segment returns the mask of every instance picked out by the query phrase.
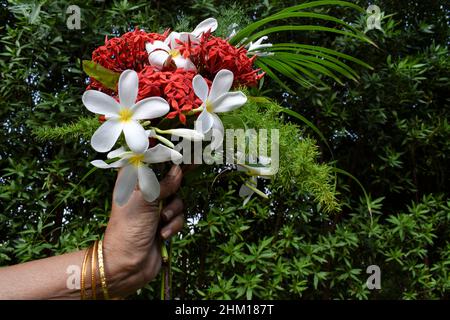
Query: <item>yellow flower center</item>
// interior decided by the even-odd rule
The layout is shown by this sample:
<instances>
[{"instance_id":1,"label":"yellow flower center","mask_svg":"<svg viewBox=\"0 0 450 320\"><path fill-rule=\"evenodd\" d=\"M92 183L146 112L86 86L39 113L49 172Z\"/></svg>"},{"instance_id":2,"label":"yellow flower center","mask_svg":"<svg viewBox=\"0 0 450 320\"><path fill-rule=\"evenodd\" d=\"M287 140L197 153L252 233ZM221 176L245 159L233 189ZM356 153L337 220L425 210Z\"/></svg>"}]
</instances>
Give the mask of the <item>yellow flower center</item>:
<instances>
[{"instance_id":1,"label":"yellow flower center","mask_svg":"<svg viewBox=\"0 0 450 320\"><path fill-rule=\"evenodd\" d=\"M136 154L129 158L129 163L134 166L137 167L141 165L144 159L144 155L142 154Z\"/></svg>"},{"instance_id":2,"label":"yellow flower center","mask_svg":"<svg viewBox=\"0 0 450 320\"><path fill-rule=\"evenodd\" d=\"M208 100L207 99L205 103L206 109L209 113L213 113L213 107L212 103Z\"/></svg>"},{"instance_id":3,"label":"yellow flower center","mask_svg":"<svg viewBox=\"0 0 450 320\"><path fill-rule=\"evenodd\" d=\"M130 121L133 114L129 108L122 108L119 113L120 121L125 122L126 122Z\"/></svg>"},{"instance_id":4,"label":"yellow flower center","mask_svg":"<svg viewBox=\"0 0 450 320\"><path fill-rule=\"evenodd\" d=\"M178 50L174 49L173 49L169 51L169 55L173 58L174 58L180 55L180 52Z\"/></svg>"}]
</instances>

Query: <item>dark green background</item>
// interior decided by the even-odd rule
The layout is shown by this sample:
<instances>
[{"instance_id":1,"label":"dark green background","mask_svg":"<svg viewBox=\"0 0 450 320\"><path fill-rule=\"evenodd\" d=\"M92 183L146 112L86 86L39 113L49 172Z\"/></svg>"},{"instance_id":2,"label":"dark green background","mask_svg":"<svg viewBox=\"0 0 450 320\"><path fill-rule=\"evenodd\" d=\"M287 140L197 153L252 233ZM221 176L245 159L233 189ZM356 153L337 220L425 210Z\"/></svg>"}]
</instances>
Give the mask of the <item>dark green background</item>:
<instances>
[{"instance_id":1,"label":"dark green background","mask_svg":"<svg viewBox=\"0 0 450 320\"><path fill-rule=\"evenodd\" d=\"M277 42L296 42L323 45L357 57L373 66L373 71L353 66L361 76L359 83L347 82L342 87L327 80L331 88L322 90L297 88L297 98L287 96L267 79L262 92L303 115L320 129L332 147L336 164L358 178L370 195L373 218L372 224L361 190L355 182L344 177L339 177L338 188L342 211L325 213L303 194L275 190L271 202L255 199L245 210L235 190L240 185L230 177L210 187L214 172L207 172L194 184L183 187L182 194L186 200L187 216L200 218L198 225L185 228L184 237L174 240L174 264L173 291L175 297L187 298L334 299L440 299L449 297L450 237L449 162L450 157L448 24L449 9L446 1L375 1L386 15L396 14L381 21L385 32L373 31L368 32L379 48L346 38L321 33L311 34L286 33L275 36ZM41 142L32 131L45 125L53 126L71 122L88 113L80 103L87 79L80 69L80 60L90 58L91 51L103 42L105 35L120 35L136 26L157 32L169 27L191 28L204 18L211 16L231 18L243 23L269 15L298 1L239 1L238 7L227 1L192 1L40 1L0 1L0 71L0 105L1 125L0 146L0 265L7 265L82 248L101 233L107 220L115 173L104 171L89 178L77 187L64 206L49 214L55 203L66 195L89 169L89 161L97 157L85 139ZM65 9L72 4L78 4L82 10L81 30L67 30ZM365 286L367 265L380 265L382 289L371 291ZM356 12L329 7L328 13L352 22L363 30L366 17ZM159 282L154 280L134 298L158 298ZM328 150L322 145L322 162L334 161ZM304 132L322 142L306 127ZM367 1L355 1L363 7L368 7ZM226 25L222 24L218 32L224 34Z\"/></svg>"}]
</instances>

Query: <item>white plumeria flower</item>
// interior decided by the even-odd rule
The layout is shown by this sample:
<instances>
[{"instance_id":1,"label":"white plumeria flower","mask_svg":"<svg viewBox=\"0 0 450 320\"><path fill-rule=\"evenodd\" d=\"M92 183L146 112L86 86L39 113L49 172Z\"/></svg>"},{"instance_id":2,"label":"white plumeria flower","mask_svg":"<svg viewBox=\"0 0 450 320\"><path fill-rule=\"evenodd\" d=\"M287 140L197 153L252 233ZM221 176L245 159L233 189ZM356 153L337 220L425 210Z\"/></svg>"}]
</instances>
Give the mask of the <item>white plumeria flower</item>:
<instances>
[{"instance_id":1,"label":"white plumeria flower","mask_svg":"<svg viewBox=\"0 0 450 320\"><path fill-rule=\"evenodd\" d=\"M261 156L258 157L260 166L251 166L239 162L243 158L238 154L238 171L245 171L249 177L240 187L239 194L241 197L245 197L243 204L245 206L254 194L255 193L265 198L268 197L264 193L257 188L257 178L270 179L275 173L273 169L267 166L271 163L271 159L267 157Z\"/></svg>"},{"instance_id":2,"label":"white plumeria flower","mask_svg":"<svg viewBox=\"0 0 450 320\"><path fill-rule=\"evenodd\" d=\"M239 91L233 92L229 92L234 80L233 72L223 69L218 72L213 81L211 88L209 89L206 80L200 75L196 75L193 79L193 88L195 93L201 100L203 109L195 123L195 130L204 134L213 128L213 129L217 130L223 135L224 128L220 119L216 113L221 113L231 111L245 104L247 100L247 98L243 92Z\"/></svg>"},{"instance_id":3,"label":"white plumeria flower","mask_svg":"<svg viewBox=\"0 0 450 320\"><path fill-rule=\"evenodd\" d=\"M216 30L218 26L217 20L213 18L208 18L200 23L192 32L171 32L164 42L160 41L154 41L153 44L147 43L146 45L146 49L149 54L149 60L150 64L161 70L166 67L169 67L173 61L177 68L182 68L186 70L192 70L196 71L196 67L189 59L182 56L178 49L180 45L177 41L185 42L198 43L203 33L210 31L212 32Z\"/></svg>"},{"instance_id":4,"label":"white plumeria flower","mask_svg":"<svg viewBox=\"0 0 450 320\"><path fill-rule=\"evenodd\" d=\"M129 148L135 152L143 152L148 148L149 144L148 138L139 120L159 118L167 113L170 109L169 104L163 98L157 97L153 97L147 98L135 103L138 92L138 76L136 72L132 70L125 70L120 76L118 86L120 103L108 95L99 91L91 90L86 91L83 95L82 100L87 109L92 112L105 115L107 120L96 131L92 137L91 144L94 149L99 152L105 152L110 151L118 139L123 130L126 142Z\"/></svg>"},{"instance_id":5,"label":"white plumeria flower","mask_svg":"<svg viewBox=\"0 0 450 320\"><path fill-rule=\"evenodd\" d=\"M268 39L268 36L263 36L253 43L254 42L250 42L247 46L248 55L267 56L275 54L272 52L261 52L260 49L262 49L272 47L272 43L270 43L262 44L262 42Z\"/></svg>"},{"instance_id":6,"label":"white plumeria flower","mask_svg":"<svg viewBox=\"0 0 450 320\"><path fill-rule=\"evenodd\" d=\"M141 191L145 200L151 202L157 199L160 194L160 185L155 172L146 165L150 164L171 161L175 162L180 160L183 156L178 152L165 146L159 144L141 153L127 151L123 148L112 151L108 154L107 158L121 158L117 161L109 164L102 160L95 160L90 162L95 166L102 169L111 168L123 168L121 173L118 178L114 199L117 204L122 205L126 204L133 191L138 183L140 191Z\"/></svg>"},{"instance_id":7,"label":"white plumeria flower","mask_svg":"<svg viewBox=\"0 0 450 320\"><path fill-rule=\"evenodd\" d=\"M146 49L149 54L149 63L154 66L158 69L161 70L168 67L173 63L175 64L176 68L182 68L186 70L191 70L196 71L196 67L189 59L184 57L177 48L180 46L176 43L175 38L168 37L164 42L158 40L153 42L153 44L147 43L146 45Z\"/></svg>"}]
</instances>

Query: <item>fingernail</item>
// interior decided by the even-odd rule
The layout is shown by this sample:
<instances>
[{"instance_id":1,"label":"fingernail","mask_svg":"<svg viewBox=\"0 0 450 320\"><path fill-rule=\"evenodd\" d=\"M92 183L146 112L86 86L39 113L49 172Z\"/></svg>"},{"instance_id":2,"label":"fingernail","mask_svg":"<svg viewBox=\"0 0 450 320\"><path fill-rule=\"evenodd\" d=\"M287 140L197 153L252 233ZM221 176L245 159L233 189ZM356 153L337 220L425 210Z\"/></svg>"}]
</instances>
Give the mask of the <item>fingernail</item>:
<instances>
[{"instance_id":1,"label":"fingernail","mask_svg":"<svg viewBox=\"0 0 450 320\"><path fill-rule=\"evenodd\" d=\"M173 165L169 172L168 171L168 175L172 176L176 176L180 173L179 172L181 169L179 165Z\"/></svg>"},{"instance_id":2,"label":"fingernail","mask_svg":"<svg viewBox=\"0 0 450 320\"><path fill-rule=\"evenodd\" d=\"M163 217L165 220L169 220L173 214L173 211L169 209L167 210L166 210L162 213Z\"/></svg>"},{"instance_id":3,"label":"fingernail","mask_svg":"<svg viewBox=\"0 0 450 320\"><path fill-rule=\"evenodd\" d=\"M171 233L171 229L168 229L164 230L161 234L161 235L164 239L168 239L169 238Z\"/></svg>"}]
</instances>

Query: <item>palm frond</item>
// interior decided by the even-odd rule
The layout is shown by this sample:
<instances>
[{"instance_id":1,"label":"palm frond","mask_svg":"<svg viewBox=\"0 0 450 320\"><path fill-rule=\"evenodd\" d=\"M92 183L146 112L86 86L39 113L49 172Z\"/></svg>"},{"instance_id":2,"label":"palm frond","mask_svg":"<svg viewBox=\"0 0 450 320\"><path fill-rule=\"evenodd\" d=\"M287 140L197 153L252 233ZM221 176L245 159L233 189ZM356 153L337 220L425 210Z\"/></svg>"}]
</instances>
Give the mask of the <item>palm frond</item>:
<instances>
[{"instance_id":1,"label":"palm frond","mask_svg":"<svg viewBox=\"0 0 450 320\"><path fill-rule=\"evenodd\" d=\"M356 58L325 47L305 44L287 43L280 43L273 46L259 49L263 53L270 53L270 55L262 55L256 60L255 64L284 89L291 93L295 91L281 80L278 75L286 77L303 87L309 87L317 85L325 86L321 76L330 77L339 84L343 84L342 77L356 82L359 77L356 71L347 64L348 61L370 69L370 65ZM377 46L365 34L341 19L325 14L307 11L321 7L338 6L347 7L365 13L364 9L353 3L346 1L339 1L326 0L322 1L312 1L284 9L270 16L255 22L240 30L235 36L230 39L231 45L244 46L257 39L274 33L283 32L326 32L353 38ZM308 24L288 24L265 27L270 23L283 22L287 20L291 22L297 18L308 19ZM311 21L336 24L336 28L317 24L311 24Z\"/></svg>"}]
</instances>

